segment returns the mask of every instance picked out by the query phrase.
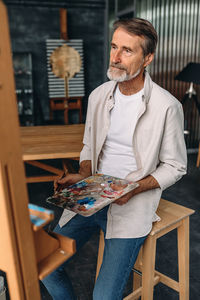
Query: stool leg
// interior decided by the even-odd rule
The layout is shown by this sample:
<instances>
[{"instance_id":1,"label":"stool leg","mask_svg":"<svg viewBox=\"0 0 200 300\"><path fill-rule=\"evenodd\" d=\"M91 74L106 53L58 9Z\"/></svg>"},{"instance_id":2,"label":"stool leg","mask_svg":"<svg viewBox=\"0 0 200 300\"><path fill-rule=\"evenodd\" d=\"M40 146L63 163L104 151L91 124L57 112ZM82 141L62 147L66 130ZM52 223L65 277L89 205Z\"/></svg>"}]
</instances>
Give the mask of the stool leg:
<instances>
[{"instance_id":1,"label":"stool leg","mask_svg":"<svg viewBox=\"0 0 200 300\"><path fill-rule=\"evenodd\" d=\"M149 235L146 240L143 246L143 257L142 276L142 295L141 299L144 300L153 300L154 279L155 267L156 246L156 239L154 235Z\"/></svg>"},{"instance_id":2,"label":"stool leg","mask_svg":"<svg viewBox=\"0 0 200 300\"><path fill-rule=\"evenodd\" d=\"M182 220L182 224L181 226L177 228L178 240L178 255L179 275L179 299L182 300L189 300L189 217L186 218Z\"/></svg>"},{"instance_id":3,"label":"stool leg","mask_svg":"<svg viewBox=\"0 0 200 300\"><path fill-rule=\"evenodd\" d=\"M96 275L96 279L97 279L100 269L103 259L104 245L104 234L102 230L100 230L99 244L98 255L97 262Z\"/></svg>"},{"instance_id":4,"label":"stool leg","mask_svg":"<svg viewBox=\"0 0 200 300\"><path fill-rule=\"evenodd\" d=\"M142 276L138 274L134 271L133 272L133 291L134 291L141 287L142 283ZM136 270L141 272L142 268L142 256L143 246L142 246L138 255L136 262L134 266L134 270L135 268ZM138 297L137 299L139 299Z\"/></svg>"}]
</instances>

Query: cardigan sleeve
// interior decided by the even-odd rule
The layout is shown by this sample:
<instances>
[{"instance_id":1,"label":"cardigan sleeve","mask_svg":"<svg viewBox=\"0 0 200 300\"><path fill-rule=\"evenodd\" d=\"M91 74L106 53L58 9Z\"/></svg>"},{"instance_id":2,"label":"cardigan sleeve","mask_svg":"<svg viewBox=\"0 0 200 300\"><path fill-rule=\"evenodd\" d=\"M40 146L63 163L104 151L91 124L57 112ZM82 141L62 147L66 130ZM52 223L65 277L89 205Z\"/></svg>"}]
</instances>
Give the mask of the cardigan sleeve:
<instances>
[{"instance_id":1,"label":"cardigan sleeve","mask_svg":"<svg viewBox=\"0 0 200 300\"><path fill-rule=\"evenodd\" d=\"M187 167L187 155L184 137L184 121L182 105L180 103L176 103L168 108L166 115L164 131L163 136L159 154L159 163L157 169L153 172L151 174L158 182L162 190L163 190L170 186L180 179L186 173Z\"/></svg>"},{"instance_id":2,"label":"cardigan sleeve","mask_svg":"<svg viewBox=\"0 0 200 300\"><path fill-rule=\"evenodd\" d=\"M85 126L83 141L83 146L82 150L80 154L80 162L84 160L91 160L91 97L89 97L88 102L87 112Z\"/></svg>"}]
</instances>

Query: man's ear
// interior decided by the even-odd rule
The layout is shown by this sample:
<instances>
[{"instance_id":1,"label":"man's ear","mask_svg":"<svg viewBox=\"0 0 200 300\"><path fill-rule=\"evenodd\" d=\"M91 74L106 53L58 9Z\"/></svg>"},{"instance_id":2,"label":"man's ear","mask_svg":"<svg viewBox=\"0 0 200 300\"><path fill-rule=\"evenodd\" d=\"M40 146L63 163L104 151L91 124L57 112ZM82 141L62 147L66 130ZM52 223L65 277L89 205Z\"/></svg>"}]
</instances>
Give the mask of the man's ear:
<instances>
[{"instance_id":1,"label":"man's ear","mask_svg":"<svg viewBox=\"0 0 200 300\"><path fill-rule=\"evenodd\" d=\"M144 59L144 67L148 66L152 61L154 58L154 53L151 53L147 55Z\"/></svg>"}]
</instances>

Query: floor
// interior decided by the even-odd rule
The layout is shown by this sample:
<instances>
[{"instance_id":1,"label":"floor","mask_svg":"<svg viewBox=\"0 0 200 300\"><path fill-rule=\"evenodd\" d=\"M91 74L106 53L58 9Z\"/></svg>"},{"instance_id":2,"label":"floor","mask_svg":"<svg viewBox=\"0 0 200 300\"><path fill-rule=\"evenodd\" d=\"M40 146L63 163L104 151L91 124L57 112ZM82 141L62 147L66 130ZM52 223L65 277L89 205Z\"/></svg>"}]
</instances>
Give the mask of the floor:
<instances>
[{"instance_id":1,"label":"floor","mask_svg":"<svg viewBox=\"0 0 200 300\"><path fill-rule=\"evenodd\" d=\"M164 191L163 196L166 199L193 209L197 212L190 217L190 300L195 300L200 299L200 213L200 168L198 169L195 167L197 154L190 154L188 157L188 174L173 186ZM78 300L88 300L92 299L92 292L94 284L96 268L96 264L98 245L98 234L96 234L83 248L81 253L77 253L70 262L66 270L71 278ZM177 264L177 248L176 231L171 232L157 241L157 250L156 269L178 281ZM53 190L52 183L36 183L28 185L28 189L30 202L43 206L48 207L55 210L55 221L50 225L53 228L63 210L59 209L56 209L45 202L46 197L52 194ZM154 290L154 300L178 300L179 298L178 293L167 287L162 284L158 284ZM52 299L48 294L42 283L41 286L41 294L43 300L48 300ZM131 275L123 295L126 295L130 292L132 276Z\"/></svg>"}]
</instances>

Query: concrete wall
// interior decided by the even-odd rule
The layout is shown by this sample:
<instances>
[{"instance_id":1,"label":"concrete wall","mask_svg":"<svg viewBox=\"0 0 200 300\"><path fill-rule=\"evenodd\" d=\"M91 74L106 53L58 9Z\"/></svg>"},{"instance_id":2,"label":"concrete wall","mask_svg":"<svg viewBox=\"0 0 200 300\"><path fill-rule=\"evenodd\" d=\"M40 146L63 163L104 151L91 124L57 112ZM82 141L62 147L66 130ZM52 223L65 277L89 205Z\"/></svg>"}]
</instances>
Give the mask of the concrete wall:
<instances>
[{"instance_id":1,"label":"concrete wall","mask_svg":"<svg viewBox=\"0 0 200 300\"><path fill-rule=\"evenodd\" d=\"M63 7L67 9L68 23L68 34L70 39L83 39L84 43L85 86L85 91L86 95L83 100L83 112L85 117L87 106L87 97L92 90L104 81L105 76L104 63L104 40L105 24L104 20L105 12L105 1L90 0L90 1L83 0L59 1L19 1L5 0L8 12L10 26L10 30L12 46L12 50L16 52L31 52L33 63L33 83L36 118L36 124L40 124L49 119L49 106L46 63L46 55L45 40L49 38L55 39L60 38L59 8ZM76 123L76 116L72 116L71 121Z\"/></svg>"}]
</instances>

